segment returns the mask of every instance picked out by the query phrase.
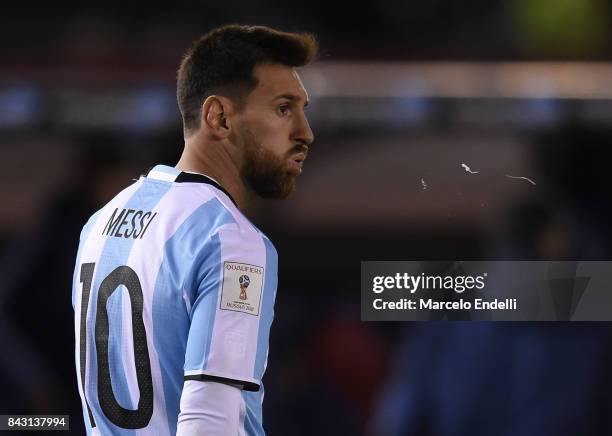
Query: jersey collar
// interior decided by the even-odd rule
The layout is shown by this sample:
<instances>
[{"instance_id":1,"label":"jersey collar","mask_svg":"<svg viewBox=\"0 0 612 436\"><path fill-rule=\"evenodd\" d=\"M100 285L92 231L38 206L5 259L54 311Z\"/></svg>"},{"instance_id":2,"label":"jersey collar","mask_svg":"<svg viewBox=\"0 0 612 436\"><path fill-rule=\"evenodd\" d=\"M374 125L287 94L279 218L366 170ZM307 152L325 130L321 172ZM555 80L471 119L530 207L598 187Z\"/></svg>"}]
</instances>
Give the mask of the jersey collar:
<instances>
[{"instance_id":1,"label":"jersey collar","mask_svg":"<svg viewBox=\"0 0 612 436\"><path fill-rule=\"evenodd\" d=\"M235 205L238 206L232 197L216 180L209 176L203 174L192 172L184 172L172 167L164 165L157 165L148 172L147 177L148 178L170 182L179 183L202 183L211 185L226 194Z\"/></svg>"}]
</instances>

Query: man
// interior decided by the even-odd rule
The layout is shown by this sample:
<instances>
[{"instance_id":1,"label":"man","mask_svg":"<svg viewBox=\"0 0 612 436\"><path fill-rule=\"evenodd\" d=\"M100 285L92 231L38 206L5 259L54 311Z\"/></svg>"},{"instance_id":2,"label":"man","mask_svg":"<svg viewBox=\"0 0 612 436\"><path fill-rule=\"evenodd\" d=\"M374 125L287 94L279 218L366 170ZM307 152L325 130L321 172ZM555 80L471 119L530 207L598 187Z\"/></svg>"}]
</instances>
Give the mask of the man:
<instances>
[{"instance_id":1,"label":"man","mask_svg":"<svg viewBox=\"0 0 612 436\"><path fill-rule=\"evenodd\" d=\"M184 124L185 150L175 168L159 165L123 191L89 219L82 232L73 282L73 306L75 311L76 363L79 388L88 434L189 435L262 435L262 380L267 360L269 331L272 320L277 278L277 254L272 244L241 212L252 197L286 198L292 191L314 137L303 111L309 99L294 67L306 65L316 56L317 44L311 35L280 32L269 28L232 25L215 29L195 42L184 58L178 71L177 96Z\"/></svg>"}]
</instances>

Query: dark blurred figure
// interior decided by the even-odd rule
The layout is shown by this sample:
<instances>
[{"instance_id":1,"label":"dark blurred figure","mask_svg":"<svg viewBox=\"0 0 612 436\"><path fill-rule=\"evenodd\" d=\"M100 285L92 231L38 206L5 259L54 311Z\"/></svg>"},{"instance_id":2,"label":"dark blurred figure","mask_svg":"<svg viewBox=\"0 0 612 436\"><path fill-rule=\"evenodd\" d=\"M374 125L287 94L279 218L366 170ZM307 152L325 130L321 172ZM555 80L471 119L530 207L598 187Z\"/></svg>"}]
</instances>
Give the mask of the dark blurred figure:
<instances>
[{"instance_id":1,"label":"dark blurred figure","mask_svg":"<svg viewBox=\"0 0 612 436\"><path fill-rule=\"evenodd\" d=\"M425 323L417 325L406 337L396 357L395 371L381 397L377 412L371 426L373 434L382 436L401 435L439 436L532 435L544 436L563 435L612 435L612 327L607 323L534 323L475 322L471 323ZM610 260L612 241L609 223L612 217L606 179L611 163L611 132L571 125L555 133L539 136L535 154L539 188L536 193L510 210L505 228L500 233L501 240L493 243L491 260Z\"/></svg>"},{"instance_id":2,"label":"dark blurred figure","mask_svg":"<svg viewBox=\"0 0 612 436\"><path fill-rule=\"evenodd\" d=\"M609 174L612 167L612 130L608 127L588 127L572 123L564 128L537 138L538 145L535 154L535 163L539 172L549 181L553 195L562 199L565 204L565 214L571 218L573 224L570 236L571 246L571 254L574 260L612 260L612 228L609 224L612 218L612 202L610 201Z\"/></svg>"},{"instance_id":3,"label":"dark blurred figure","mask_svg":"<svg viewBox=\"0 0 612 436\"><path fill-rule=\"evenodd\" d=\"M80 400L75 380L74 345L73 313L70 288L80 229L91 214L146 168L129 164L130 158L125 156L128 148L117 138L110 135L97 135L82 138L79 142L80 154L75 163L75 174L71 175L59 196L50 200L37 228L22 237L15 238L4 252L4 258L0 260L5 278L0 291L0 345L6 358L0 361L0 383L5 394L0 397L2 413L57 414L70 414L71 434L84 434Z\"/></svg>"},{"instance_id":4,"label":"dark blurred figure","mask_svg":"<svg viewBox=\"0 0 612 436\"><path fill-rule=\"evenodd\" d=\"M612 377L609 369L612 365L612 330L605 324L592 323L568 324L522 324L475 322L471 323L432 323L420 325L406 340L397 357L396 369L381 400L373 425L373 434L380 436L404 435L435 436L504 436L603 435L612 433Z\"/></svg>"}]
</instances>

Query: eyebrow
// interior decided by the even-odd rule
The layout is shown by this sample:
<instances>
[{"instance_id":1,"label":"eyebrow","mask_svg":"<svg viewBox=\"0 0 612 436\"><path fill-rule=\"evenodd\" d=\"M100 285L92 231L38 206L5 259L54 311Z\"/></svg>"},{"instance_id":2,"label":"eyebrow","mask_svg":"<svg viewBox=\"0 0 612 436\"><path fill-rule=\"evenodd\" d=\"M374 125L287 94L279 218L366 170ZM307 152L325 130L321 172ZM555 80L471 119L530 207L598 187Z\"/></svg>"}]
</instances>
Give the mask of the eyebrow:
<instances>
[{"instance_id":1,"label":"eyebrow","mask_svg":"<svg viewBox=\"0 0 612 436\"><path fill-rule=\"evenodd\" d=\"M273 100L283 99L281 98L287 99L293 102L297 102L303 99L300 97L294 94L285 93L275 97ZM305 100L304 105L304 107L308 106L309 102L309 100Z\"/></svg>"}]
</instances>

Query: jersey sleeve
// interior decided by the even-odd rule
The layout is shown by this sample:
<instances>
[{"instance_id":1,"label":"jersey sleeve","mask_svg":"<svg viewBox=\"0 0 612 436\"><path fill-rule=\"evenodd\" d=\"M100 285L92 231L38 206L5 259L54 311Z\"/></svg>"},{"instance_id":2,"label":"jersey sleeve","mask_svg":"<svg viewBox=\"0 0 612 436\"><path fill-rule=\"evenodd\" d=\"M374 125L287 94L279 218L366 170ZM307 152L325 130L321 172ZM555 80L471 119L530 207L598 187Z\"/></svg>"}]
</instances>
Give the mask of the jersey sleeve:
<instances>
[{"instance_id":1,"label":"jersey sleeve","mask_svg":"<svg viewBox=\"0 0 612 436\"><path fill-rule=\"evenodd\" d=\"M176 436L215 435L240 435L240 415L244 415L244 404L240 390L232 386L218 383L202 382L187 380L184 385L180 403L180 412L178 419Z\"/></svg>"},{"instance_id":2,"label":"jersey sleeve","mask_svg":"<svg viewBox=\"0 0 612 436\"><path fill-rule=\"evenodd\" d=\"M269 333L272 320L277 280L277 257L275 249L267 239L258 233L241 231L234 223L223 227L210 238L202 249L202 255L198 262L198 273L194 281L193 303L189 311L191 322L188 336L184 370L185 380L216 381L234 385L248 391L259 391L267 357Z\"/></svg>"}]
</instances>

